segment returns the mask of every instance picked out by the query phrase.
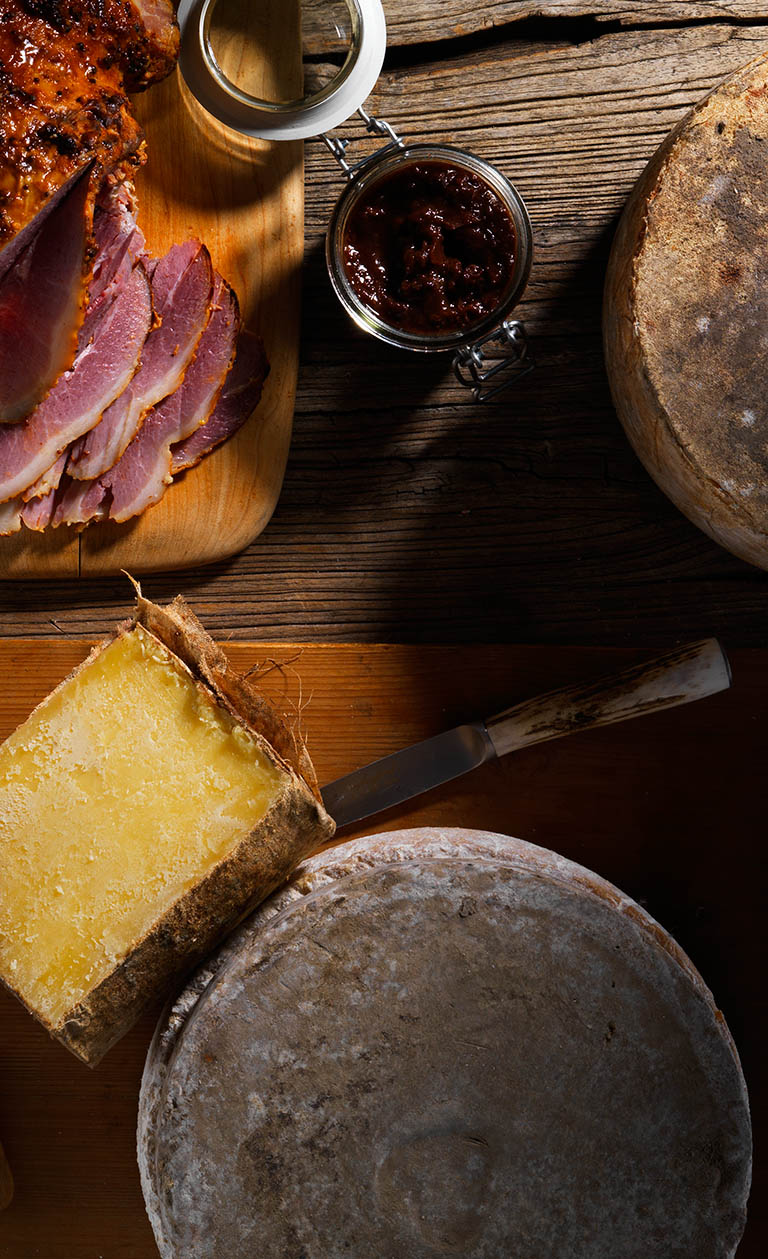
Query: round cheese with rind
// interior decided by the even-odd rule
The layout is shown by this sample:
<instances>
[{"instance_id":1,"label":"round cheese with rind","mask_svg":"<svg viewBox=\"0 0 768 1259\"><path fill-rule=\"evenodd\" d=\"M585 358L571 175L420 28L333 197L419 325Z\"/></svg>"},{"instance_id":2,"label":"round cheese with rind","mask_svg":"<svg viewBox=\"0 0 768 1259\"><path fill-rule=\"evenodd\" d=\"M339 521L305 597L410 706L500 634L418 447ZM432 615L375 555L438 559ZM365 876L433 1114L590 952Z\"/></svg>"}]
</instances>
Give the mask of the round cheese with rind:
<instances>
[{"instance_id":1,"label":"round cheese with rind","mask_svg":"<svg viewBox=\"0 0 768 1259\"><path fill-rule=\"evenodd\" d=\"M617 413L637 454L659 486L697 526L737 556L768 569L768 424L766 367L768 176L765 148L768 137L768 56L764 53L724 81L689 113L664 141L636 183L622 215L607 270L603 321L606 368Z\"/></svg>"},{"instance_id":2,"label":"round cheese with rind","mask_svg":"<svg viewBox=\"0 0 768 1259\"><path fill-rule=\"evenodd\" d=\"M304 863L287 886L263 905L163 1016L148 1057L140 1105L139 1156L148 1210L163 1259L318 1259L370 1255L385 1259L445 1255L558 1259L565 1255L716 1259L733 1254L743 1228L750 1172L750 1124L745 1086L733 1042L705 984L678 946L639 906L596 875L555 854L511 838L458 830L391 833L340 846Z\"/></svg>"}]
</instances>

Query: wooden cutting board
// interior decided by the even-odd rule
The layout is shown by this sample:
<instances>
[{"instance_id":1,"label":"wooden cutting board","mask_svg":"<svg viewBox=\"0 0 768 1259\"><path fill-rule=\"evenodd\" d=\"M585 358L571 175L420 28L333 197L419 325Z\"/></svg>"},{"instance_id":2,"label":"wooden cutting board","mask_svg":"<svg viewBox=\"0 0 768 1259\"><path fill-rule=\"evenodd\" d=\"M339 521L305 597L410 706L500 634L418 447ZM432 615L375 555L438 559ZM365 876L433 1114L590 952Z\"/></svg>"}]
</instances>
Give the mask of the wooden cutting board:
<instances>
[{"instance_id":1,"label":"wooden cutting board","mask_svg":"<svg viewBox=\"0 0 768 1259\"><path fill-rule=\"evenodd\" d=\"M299 279L303 252L303 163L301 143L270 143L242 138L223 129L195 103L177 70L165 81L132 99L146 136L148 159L136 181L140 221L151 254L161 255L174 243L196 235L208 245L214 263L238 294L246 325L262 334L272 369L260 404L242 431L172 485L161 502L132 522L93 525L80 534L68 527L41 534L26 531L0 540L0 578L76 577L113 574L123 569L136 573L196 566L232 555L248 544L267 524L279 495L290 441L298 362ZM268 99L297 96L301 81L298 0L264 0L259 9L265 13L258 58L239 40L238 57L250 59L251 85Z\"/></svg>"},{"instance_id":2,"label":"wooden cutting board","mask_svg":"<svg viewBox=\"0 0 768 1259\"><path fill-rule=\"evenodd\" d=\"M518 836L559 852L599 873L635 898L676 937L710 985L737 1042L751 1095L757 1153L751 1213L738 1259L759 1259L768 1245L765 1079L760 1071L767 1032L765 1006L755 999L763 984L761 945L765 915L764 883L755 873L762 866L765 828L764 714L768 705L768 652L735 652L733 689L695 705L524 750L346 832L341 838L413 826L464 826ZM142 1068L157 1012L146 1018L91 1072L48 1037L13 998L0 992L0 1137L17 1183L14 1202L0 1217L0 1259L156 1259L157 1253L141 1199L135 1149L136 1108ZM252 644L237 643L227 649L243 671L264 658L284 662L264 678L265 689L300 706L304 728L322 783L437 731L569 681L592 679L642 658L636 651L543 647L482 646L460 647ZM0 737L5 737L88 650L86 642L39 640L0 640Z\"/></svg>"},{"instance_id":3,"label":"wooden cutting board","mask_svg":"<svg viewBox=\"0 0 768 1259\"><path fill-rule=\"evenodd\" d=\"M768 569L768 217L768 58L765 54L719 85L668 137L642 175L629 200L614 243L606 284L604 319L606 364L617 411L635 450L657 483L692 521L722 545L752 563Z\"/></svg>"}]
</instances>

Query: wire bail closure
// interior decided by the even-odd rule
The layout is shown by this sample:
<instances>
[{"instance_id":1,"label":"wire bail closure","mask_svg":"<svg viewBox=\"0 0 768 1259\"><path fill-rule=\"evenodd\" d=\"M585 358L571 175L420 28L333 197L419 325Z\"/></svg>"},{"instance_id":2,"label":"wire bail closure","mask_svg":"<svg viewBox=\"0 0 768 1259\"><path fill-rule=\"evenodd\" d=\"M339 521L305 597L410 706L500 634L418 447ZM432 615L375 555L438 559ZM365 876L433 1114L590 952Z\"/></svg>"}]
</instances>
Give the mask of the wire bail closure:
<instances>
[{"instance_id":1,"label":"wire bail closure","mask_svg":"<svg viewBox=\"0 0 768 1259\"><path fill-rule=\"evenodd\" d=\"M386 120L372 116L361 105L356 111L365 124L366 133L387 137L390 142L351 165L346 159L346 150L353 141L353 138L332 137L324 133L320 137L339 164L346 178L351 182L356 178L359 171L371 161L377 160L393 150L405 150L406 146L404 140Z\"/></svg>"},{"instance_id":2,"label":"wire bail closure","mask_svg":"<svg viewBox=\"0 0 768 1259\"><path fill-rule=\"evenodd\" d=\"M535 363L531 354L524 326L520 321L504 320L499 327L475 343L462 346L454 357L453 364L454 373L460 384L471 390L474 400L480 403L489 401L533 370ZM486 389L487 383L505 373L507 377ZM501 350L501 354L487 354L487 346L494 346ZM489 367L485 367L489 360L494 364Z\"/></svg>"}]
</instances>

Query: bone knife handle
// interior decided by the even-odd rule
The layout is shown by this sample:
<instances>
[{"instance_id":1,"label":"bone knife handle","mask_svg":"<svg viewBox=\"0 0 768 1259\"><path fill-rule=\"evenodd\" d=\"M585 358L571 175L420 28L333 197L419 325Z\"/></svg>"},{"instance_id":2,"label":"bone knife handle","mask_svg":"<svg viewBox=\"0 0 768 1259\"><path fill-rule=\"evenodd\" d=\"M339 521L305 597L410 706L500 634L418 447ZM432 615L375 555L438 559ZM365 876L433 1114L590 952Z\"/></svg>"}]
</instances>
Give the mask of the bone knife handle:
<instances>
[{"instance_id":1,"label":"bone knife handle","mask_svg":"<svg viewBox=\"0 0 768 1259\"><path fill-rule=\"evenodd\" d=\"M669 651L647 662L591 683L569 686L521 703L487 720L486 726L497 755L502 756L522 747L557 738L580 730L619 722L688 703L727 689L731 683L731 673L728 661L718 641L710 638Z\"/></svg>"}]
</instances>

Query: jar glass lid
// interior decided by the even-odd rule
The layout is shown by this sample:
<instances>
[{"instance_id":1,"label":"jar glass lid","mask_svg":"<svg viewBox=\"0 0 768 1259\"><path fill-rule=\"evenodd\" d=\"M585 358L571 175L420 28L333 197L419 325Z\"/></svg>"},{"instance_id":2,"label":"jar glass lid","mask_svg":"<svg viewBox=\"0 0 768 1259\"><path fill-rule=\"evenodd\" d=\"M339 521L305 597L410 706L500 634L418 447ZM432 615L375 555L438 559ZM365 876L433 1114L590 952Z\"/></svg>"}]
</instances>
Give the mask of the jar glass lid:
<instances>
[{"instance_id":1,"label":"jar glass lid","mask_svg":"<svg viewBox=\"0 0 768 1259\"><path fill-rule=\"evenodd\" d=\"M301 139L319 135L349 118L370 94L379 75L386 51L386 26L381 0L181 0L177 14L181 32L180 69L189 88L201 105L224 125L249 136L270 139ZM274 57L276 27L283 34L282 45L292 58L300 42L303 83L297 83L294 75L264 75L264 59Z\"/></svg>"}]
</instances>

